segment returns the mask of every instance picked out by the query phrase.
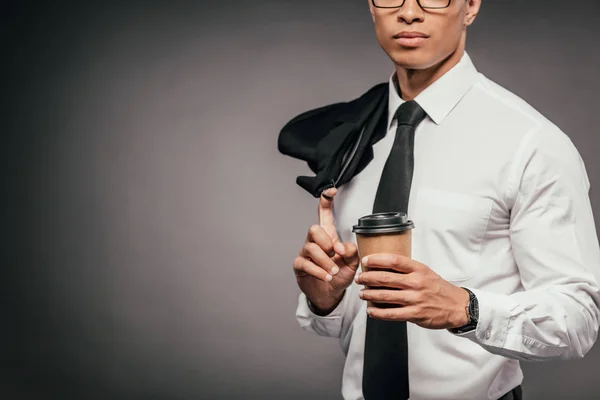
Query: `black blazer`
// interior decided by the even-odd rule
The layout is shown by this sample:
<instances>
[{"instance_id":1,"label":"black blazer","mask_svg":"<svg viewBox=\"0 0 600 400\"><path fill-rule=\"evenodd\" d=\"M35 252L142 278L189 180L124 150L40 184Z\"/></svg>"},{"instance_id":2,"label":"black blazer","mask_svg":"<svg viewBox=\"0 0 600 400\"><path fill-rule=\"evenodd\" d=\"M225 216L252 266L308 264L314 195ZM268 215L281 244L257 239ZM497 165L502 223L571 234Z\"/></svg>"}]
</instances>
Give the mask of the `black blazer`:
<instances>
[{"instance_id":1,"label":"black blazer","mask_svg":"<svg viewBox=\"0 0 600 400\"><path fill-rule=\"evenodd\" d=\"M380 83L355 100L327 105L302 113L291 120L279 131L278 148L281 153L307 162L316 177L302 176L297 177L297 184L318 198L322 191L331 187L338 187L346 183L365 168L373 158L372 145L385 136L388 114L388 83Z\"/></svg>"}]
</instances>

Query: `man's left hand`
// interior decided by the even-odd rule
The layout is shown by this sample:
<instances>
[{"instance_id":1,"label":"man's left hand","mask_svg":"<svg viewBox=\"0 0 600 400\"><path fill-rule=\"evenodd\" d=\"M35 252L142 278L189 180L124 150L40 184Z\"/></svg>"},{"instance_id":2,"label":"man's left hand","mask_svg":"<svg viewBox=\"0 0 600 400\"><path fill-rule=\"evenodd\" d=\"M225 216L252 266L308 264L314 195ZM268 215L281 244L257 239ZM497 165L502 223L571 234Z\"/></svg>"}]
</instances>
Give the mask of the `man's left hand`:
<instances>
[{"instance_id":1,"label":"man's left hand","mask_svg":"<svg viewBox=\"0 0 600 400\"><path fill-rule=\"evenodd\" d=\"M373 254L362 259L363 266L368 267L369 271L360 273L356 279L356 283L377 289L364 288L359 296L364 300L379 303L394 304L398 307L388 308L368 307L369 316L376 319L396 321L407 321L429 329L446 329L459 327L465 325L468 321L468 316L465 308L468 303L469 295L467 291L445 280L426 265L410 258L395 254ZM394 272L383 271L392 269Z\"/></svg>"}]
</instances>

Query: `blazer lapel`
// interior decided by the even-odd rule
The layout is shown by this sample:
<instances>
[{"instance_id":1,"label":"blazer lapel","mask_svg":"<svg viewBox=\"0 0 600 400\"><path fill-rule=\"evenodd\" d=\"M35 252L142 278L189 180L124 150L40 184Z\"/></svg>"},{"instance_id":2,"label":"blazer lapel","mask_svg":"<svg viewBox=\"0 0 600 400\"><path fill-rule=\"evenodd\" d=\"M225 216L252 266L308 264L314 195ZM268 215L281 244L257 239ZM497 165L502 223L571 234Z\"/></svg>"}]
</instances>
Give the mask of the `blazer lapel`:
<instances>
[{"instance_id":1,"label":"blazer lapel","mask_svg":"<svg viewBox=\"0 0 600 400\"><path fill-rule=\"evenodd\" d=\"M363 170L372 160L374 156L372 146L385 136L386 131L388 108L388 95L381 97L374 106L373 110L364 121L362 125L365 128L356 148L354 156L350 161L347 168L339 178L336 186L341 186L349 181Z\"/></svg>"}]
</instances>

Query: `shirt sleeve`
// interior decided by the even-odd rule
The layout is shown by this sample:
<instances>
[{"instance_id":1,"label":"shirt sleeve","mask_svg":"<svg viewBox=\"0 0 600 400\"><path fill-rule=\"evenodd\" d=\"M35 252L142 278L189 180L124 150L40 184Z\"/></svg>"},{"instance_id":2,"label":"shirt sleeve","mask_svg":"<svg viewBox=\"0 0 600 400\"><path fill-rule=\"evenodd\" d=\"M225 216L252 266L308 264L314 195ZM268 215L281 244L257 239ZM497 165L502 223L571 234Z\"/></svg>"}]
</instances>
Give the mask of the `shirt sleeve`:
<instances>
[{"instance_id":1,"label":"shirt sleeve","mask_svg":"<svg viewBox=\"0 0 600 400\"><path fill-rule=\"evenodd\" d=\"M342 299L338 305L332 312L325 316L320 316L312 312L308 304L308 299L304 293L300 293L298 305L296 312L296 318L299 324L304 330L315 333L321 336L339 338L342 349L347 354L351 333L351 329L352 323L358 312L361 306L361 300L358 295L356 283L352 283L346 290Z\"/></svg>"},{"instance_id":2,"label":"shirt sleeve","mask_svg":"<svg viewBox=\"0 0 600 400\"><path fill-rule=\"evenodd\" d=\"M519 360L534 361L581 358L591 349L598 335L600 294L598 283L600 275L600 250L589 197L590 184L583 161L570 139L560 131L551 128L550 132L533 131L525 137L515 157L514 170L506 201L512 206L509 233L513 253L521 278L523 291L508 295L493 293L471 288L479 303L479 321L476 330L461 335L479 344L492 353Z\"/></svg>"}]
</instances>

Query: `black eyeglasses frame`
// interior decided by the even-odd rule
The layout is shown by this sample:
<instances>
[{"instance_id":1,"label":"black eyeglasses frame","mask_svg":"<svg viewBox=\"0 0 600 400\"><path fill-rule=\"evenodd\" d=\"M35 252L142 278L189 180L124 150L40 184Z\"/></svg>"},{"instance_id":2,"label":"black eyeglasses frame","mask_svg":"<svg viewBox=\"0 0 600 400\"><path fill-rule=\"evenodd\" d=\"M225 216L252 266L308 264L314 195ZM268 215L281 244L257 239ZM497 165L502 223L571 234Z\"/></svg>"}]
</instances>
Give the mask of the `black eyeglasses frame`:
<instances>
[{"instance_id":1,"label":"black eyeglasses frame","mask_svg":"<svg viewBox=\"0 0 600 400\"><path fill-rule=\"evenodd\" d=\"M375 0L371 0L374 7L384 9L389 9L400 8L405 4L406 0L402 0L402 3L398 6L388 7L390 6L379 6L375 4ZM449 7L451 3L451 0L448 0L448 2L446 6L442 7L423 7L420 0L417 0L418 5L423 9L425 10L432 9L444 9Z\"/></svg>"}]
</instances>

